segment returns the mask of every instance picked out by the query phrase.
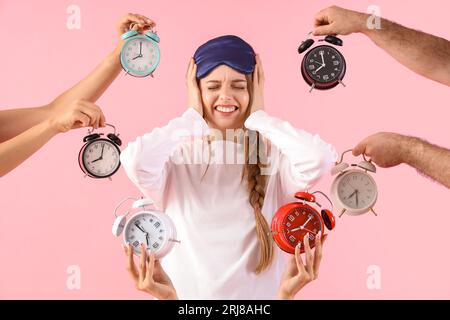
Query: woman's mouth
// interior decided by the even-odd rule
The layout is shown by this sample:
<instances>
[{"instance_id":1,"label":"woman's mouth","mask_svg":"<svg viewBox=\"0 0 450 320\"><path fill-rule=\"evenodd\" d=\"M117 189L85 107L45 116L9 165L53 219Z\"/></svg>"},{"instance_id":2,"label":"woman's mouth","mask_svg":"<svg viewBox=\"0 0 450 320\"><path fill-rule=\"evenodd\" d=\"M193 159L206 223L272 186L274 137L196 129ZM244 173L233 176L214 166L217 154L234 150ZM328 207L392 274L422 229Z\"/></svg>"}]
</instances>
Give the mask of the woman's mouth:
<instances>
[{"instance_id":1,"label":"woman's mouth","mask_svg":"<svg viewBox=\"0 0 450 320\"><path fill-rule=\"evenodd\" d=\"M219 112L220 114L225 115L230 115L239 109L237 106L231 105L219 105L214 107L214 110Z\"/></svg>"}]
</instances>

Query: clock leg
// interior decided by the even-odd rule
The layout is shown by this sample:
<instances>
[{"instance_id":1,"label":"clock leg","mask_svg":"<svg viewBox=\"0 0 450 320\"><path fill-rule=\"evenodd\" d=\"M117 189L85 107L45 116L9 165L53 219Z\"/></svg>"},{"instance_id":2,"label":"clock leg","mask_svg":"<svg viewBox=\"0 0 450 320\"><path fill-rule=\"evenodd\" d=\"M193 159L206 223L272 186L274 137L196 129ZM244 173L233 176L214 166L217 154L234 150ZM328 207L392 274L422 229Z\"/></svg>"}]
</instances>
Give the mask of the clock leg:
<instances>
[{"instance_id":1,"label":"clock leg","mask_svg":"<svg viewBox=\"0 0 450 320\"><path fill-rule=\"evenodd\" d=\"M370 209L375 216L377 216L377 214L372 207L371 209L370 207Z\"/></svg>"},{"instance_id":2,"label":"clock leg","mask_svg":"<svg viewBox=\"0 0 450 320\"><path fill-rule=\"evenodd\" d=\"M347 86L340 80L338 80L340 84L344 86L345 87Z\"/></svg>"},{"instance_id":3,"label":"clock leg","mask_svg":"<svg viewBox=\"0 0 450 320\"><path fill-rule=\"evenodd\" d=\"M154 77L153 73L152 72L150 75L153 79Z\"/></svg>"},{"instance_id":4,"label":"clock leg","mask_svg":"<svg viewBox=\"0 0 450 320\"><path fill-rule=\"evenodd\" d=\"M315 84L312 84L311 88L310 88L309 92L310 94L315 87Z\"/></svg>"},{"instance_id":5,"label":"clock leg","mask_svg":"<svg viewBox=\"0 0 450 320\"><path fill-rule=\"evenodd\" d=\"M342 209L341 214L340 213L339 218L341 218L341 217L346 211L346 209Z\"/></svg>"}]
</instances>

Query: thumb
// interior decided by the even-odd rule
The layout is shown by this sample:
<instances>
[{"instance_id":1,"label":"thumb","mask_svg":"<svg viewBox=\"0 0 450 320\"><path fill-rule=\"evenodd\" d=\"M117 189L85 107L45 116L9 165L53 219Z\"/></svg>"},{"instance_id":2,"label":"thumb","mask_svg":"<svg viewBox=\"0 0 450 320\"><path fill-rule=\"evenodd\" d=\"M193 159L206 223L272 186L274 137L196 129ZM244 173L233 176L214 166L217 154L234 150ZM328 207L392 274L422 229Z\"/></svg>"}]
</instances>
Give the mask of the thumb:
<instances>
[{"instance_id":1,"label":"thumb","mask_svg":"<svg viewBox=\"0 0 450 320\"><path fill-rule=\"evenodd\" d=\"M364 153L365 149L365 144L362 142L361 142L355 147L354 147L352 152L353 156L358 156L363 153Z\"/></svg>"},{"instance_id":2,"label":"thumb","mask_svg":"<svg viewBox=\"0 0 450 320\"><path fill-rule=\"evenodd\" d=\"M336 34L335 30L334 32L333 29L332 24L328 24L330 25L325 25L316 27L313 32L314 35L316 36L327 35Z\"/></svg>"}]
</instances>

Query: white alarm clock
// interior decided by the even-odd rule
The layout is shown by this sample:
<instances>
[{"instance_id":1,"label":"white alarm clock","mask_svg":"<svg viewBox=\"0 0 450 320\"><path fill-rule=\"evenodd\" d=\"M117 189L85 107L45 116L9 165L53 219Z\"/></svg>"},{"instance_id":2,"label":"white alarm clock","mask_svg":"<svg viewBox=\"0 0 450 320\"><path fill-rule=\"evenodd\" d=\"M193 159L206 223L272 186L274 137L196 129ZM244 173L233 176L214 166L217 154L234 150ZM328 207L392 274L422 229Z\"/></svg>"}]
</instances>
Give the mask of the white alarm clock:
<instances>
[{"instance_id":1,"label":"white alarm clock","mask_svg":"<svg viewBox=\"0 0 450 320\"><path fill-rule=\"evenodd\" d=\"M150 75L153 77L153 73L160 61L160 52L158 44L161 41L156 32L150 31L145 32L142 36L137 30L130 30L121 35L122 39L126 41L121 50L120 57L120 61L123 69L129 74L136 77L144 77ZM129 28L132 29L132 24Z\"/></svg>"},{"instance_id":2,"label":"white alarm clock","mask_svg":"<svg viewBox=\"0 0 450 320\"><path fill-rule=\"evenodd\" d=\"M117 172L120 166L120 151L119 147L122 143L113 125L105 124L114 128L114 133L107 134L107 139L101 137L104 133L91 133L94 131L88 130L88 135L83 138L83 142L85 143L80 150L78 158L79 166L86 176L99 179L104 178L110 178L113 174Z\"/></svg>"},{"instance_id":3,"label":"white alarm clock","mask_svg":"<svg viewBox=\"0 0 450 320\"><path fill-rule=\"evenodd\" d=\"M123 243L132 245L134 253L139 256L141 253L141 244L145 244L146 250L155 253L156 259L160 259L169 253L173 247L175 242L181 242L176 239L177 235L175 226L168 215L154 209L146 209L146 206L152 205L153 201L148 198L141 199L127 198L119 203L114 212L116 218L113 224L112 231L114 236L119 236L123 233ZM134 213L131 218L127 221L127 217L130 211L123 215L117 215L117 211L123 203L130 199L135 200L132 206L132 209L142 208L140 211Z\"/></svg>"},{"instance_id":4,"label":"white alarm clock","mask_svg":"<svg viewBox=\"0 0 450 320\"><path fill-rule=\"evenodd\" d=\"M332 183L330 195L335 206L341 209L340 217L345 213L349 215L360 215L370 211L377 215L374 208L378 195L378 190L376 182L369 172L374 173L376 172L376 167L370 160L368 161L363 154L364 161L362 161L357 164L349 164L342 162L344 154L353 150L349 149L343 153L339 162L335 163L335 165L331 170L332 175L339 174Z\"/></svg>"}]
</instances>

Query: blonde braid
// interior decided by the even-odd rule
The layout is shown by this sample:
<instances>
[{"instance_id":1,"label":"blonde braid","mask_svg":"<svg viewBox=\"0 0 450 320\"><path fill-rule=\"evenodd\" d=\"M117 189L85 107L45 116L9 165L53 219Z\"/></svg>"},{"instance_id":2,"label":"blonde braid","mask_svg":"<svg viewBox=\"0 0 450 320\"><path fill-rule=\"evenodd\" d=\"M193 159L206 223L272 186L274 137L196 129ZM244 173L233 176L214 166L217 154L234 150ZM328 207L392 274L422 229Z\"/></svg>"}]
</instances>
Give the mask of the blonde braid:
<instances>
[{"instance_id":1,"label":"blonde braid","mask_svg":"<svg viewBox=\"0 0 450 320\"><path fill-rule=\"evenodd\" d=\"M270 228L261 210L263 206L264 202L267 179L267 176L261 174L260 150L264 150L264 144L258 132L257 134L257 139L250 151L246 147L246 163L244 167L244 173L247 177L248 183L249 201L254 210L256 226L256 231L259 243L259 261L255 271L258 274L268 268L272 262L274 257L274 250L273 241L270 232ZM251 164L249 160L255 151L256 152L257 162L256 164ZM249 139L247 135L246 140L246 145L249 146Z\"/></svg>"}]
</instances>

